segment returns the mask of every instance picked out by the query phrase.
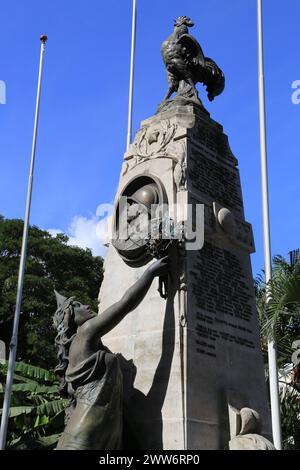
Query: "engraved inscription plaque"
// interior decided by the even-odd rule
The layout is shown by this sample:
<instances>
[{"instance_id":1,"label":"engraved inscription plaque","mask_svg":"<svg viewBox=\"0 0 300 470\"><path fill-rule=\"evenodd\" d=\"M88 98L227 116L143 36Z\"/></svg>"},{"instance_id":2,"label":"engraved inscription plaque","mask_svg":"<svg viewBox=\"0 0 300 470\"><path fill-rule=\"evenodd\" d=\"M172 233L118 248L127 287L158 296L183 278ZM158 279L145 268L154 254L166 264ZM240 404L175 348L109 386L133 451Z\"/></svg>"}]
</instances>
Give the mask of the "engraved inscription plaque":
<instances>
[{"instance_id":1,"label":"engraved inscription plaque","mask_svg":"<svg viewBox=\"0 0 300 470\"><path fill-rule=\"evenodd\" d=\"M237 169L219 163L212 158L205 155L204 151L193 148L191 154L189 161L189 187L193 192L200 193L207 197L208 200L215 201L224 206L235 211L240 214L243 214L243 208L241 194L239 186L239 178Z\"/></svg>"}]
</instances>

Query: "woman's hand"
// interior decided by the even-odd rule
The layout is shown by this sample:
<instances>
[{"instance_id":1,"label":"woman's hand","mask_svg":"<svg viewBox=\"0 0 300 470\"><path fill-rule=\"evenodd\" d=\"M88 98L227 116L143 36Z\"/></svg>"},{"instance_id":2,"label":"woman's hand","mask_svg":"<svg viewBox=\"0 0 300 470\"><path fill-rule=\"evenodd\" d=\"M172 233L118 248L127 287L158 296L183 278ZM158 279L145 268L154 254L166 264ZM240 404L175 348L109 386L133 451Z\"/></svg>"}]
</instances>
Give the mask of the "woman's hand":
<instances>
[{"instance_id":1,"label":"woman's hand","mask_svg":"<svg viewBox=\"0 0 300 470\"><path fill-rule=\"evenodd\" d=\"M166 256L156 261L152 264L150 266L148 269L151 274L152 274L153 278L159 276L163 276L168 274L170 268L169 263L169 256Z\"/></svg>"}]
</instances>

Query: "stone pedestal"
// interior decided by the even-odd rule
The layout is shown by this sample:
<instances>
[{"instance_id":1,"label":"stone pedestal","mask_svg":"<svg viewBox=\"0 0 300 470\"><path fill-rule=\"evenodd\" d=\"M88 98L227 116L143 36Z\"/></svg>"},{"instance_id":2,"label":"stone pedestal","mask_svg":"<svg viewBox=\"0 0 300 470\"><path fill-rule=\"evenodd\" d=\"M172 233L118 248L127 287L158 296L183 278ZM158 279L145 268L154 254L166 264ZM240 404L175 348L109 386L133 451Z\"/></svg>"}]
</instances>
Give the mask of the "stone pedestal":
<instances>
[{"instance_id":1,"label":"stone pedestal","mask_svg":"<svg viewBox=\"0 0 300 470\"><path fill-rule=\"evenodd\" d=\"M245 221L237 161L230 149L227 138L221 126L210 118L208 114L193 106L181 106L159 114L143 122L129 150L125 155L116 200L116 204L124 188L136 177L148 175L160 181L167 196L171 217L178 220L175 206L204 204L205 224L205 242L202 249L173 252L173 282L168 300L162 299L157 291L158 283L155 279L147 296L138 308L124 319L115 329L104 337L103 341L113 352L121 354L124 377L125 428L125 445L131 448L152 449L224 449L231 438L228 405L238 408L247 407L258 410L264 424L263 433L269 437L270 430L269 415L262 356L259 344L259 335L250 259L254 246L251 225ZM139 277L146 267L133 268L127 265L111 244L105 262L104 280L99 294L100 313L119 299L123 294Z\"/></svg>"}]
</instances>

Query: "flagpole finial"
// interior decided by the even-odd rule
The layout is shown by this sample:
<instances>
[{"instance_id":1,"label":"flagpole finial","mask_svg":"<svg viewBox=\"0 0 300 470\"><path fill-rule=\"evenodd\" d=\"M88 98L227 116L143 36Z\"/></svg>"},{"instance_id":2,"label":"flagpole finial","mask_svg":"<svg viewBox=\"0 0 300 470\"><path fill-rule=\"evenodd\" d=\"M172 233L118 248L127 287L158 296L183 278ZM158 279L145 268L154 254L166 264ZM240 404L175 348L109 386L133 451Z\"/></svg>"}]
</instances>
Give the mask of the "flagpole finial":
<instances>
[{"instance_id":1,"label":"flagpole finial","mask_svg":"<svg viewBox=\"0 0 300 470\"><path fill-rule=\"evenodd\" d=\"M48 39L49 38L45 35L41 35L40 38L40 40L44 45Z\"/></svg>"}]
</instances>

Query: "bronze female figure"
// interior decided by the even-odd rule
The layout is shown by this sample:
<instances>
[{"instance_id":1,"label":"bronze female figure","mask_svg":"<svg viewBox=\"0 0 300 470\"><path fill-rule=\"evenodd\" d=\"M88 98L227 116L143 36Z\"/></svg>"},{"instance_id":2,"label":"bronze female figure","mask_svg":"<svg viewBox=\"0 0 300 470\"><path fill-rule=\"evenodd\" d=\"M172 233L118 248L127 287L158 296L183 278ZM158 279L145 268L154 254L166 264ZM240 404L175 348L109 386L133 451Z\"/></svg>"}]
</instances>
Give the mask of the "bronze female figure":
<instances>
[{"instance_id":1,"label":"bronze female figure","mask_svg":"<svg viewBox=\"0 0 300 470\"><path fill-rule=\"evenodd\" d=\"M101 338L118 324L125 316L136 308L144 298L152 283L154 277L165 275L168 271L168 259L166 257L151 264L141 277L123 296L120 301L110 307L98 316L93 313L87 305L83 305L72 297L67 299L56 292L58 308L54 316L54 324L58 332L55 342L58 347L58 355L59 363L55 371L61 381L61 393L71 398L71 403L66 412L66 426L57 446L57 450L110 450L122 448L122 376L118 356L110 352L102 343Z\"/></svg>"}]
</instances>

